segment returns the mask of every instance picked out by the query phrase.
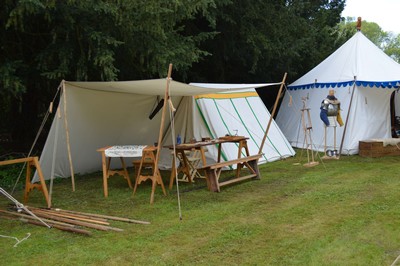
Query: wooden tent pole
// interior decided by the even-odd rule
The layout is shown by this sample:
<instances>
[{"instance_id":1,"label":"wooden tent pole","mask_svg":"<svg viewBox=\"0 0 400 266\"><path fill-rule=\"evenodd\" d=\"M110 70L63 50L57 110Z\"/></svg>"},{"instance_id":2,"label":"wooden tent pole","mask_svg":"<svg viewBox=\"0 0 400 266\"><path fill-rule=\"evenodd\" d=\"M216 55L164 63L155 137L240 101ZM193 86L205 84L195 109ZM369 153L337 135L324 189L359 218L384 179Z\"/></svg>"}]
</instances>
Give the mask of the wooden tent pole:
<instances>
[{"instance_id":1,"label":"wooden tent pole","mask_svg":"<svg viewBox=\"0 0 400 266\"><path fill-rule=\"evenodd\" d=\"M167 107L167 103L169 99L169 86L171 77L172 69L172 64L170 64L169 67L168 71L166 87L165 92L163 107L161 120L159 134L158 143L156 151L156 155L154 159L154 164L153 171L151 179L152 179L152 188L150 200L151 205L154 201L154 193L158 182L162 187L164 195L166 195L165 189L163 183L160 172L158 168L158 164L160 156L161 148L162 144L163 134L165 119L166 111ZM140 170L139 168L139 172L140 174Z\"/></svg>"},{"instance_id":2,"label":"wooden tent pole","mask_svg":"<svg viewBox=\"0 0 400 266\"><path fill-rule=\"evenodd\" d=\"M159 160L161 147L162 143L164 126L166 111L166 106L169 99L169 88L172 70L172 64L169 64L166 87L165 91L163 108L162 113L161 122L160 126L158 142L156 155L155 162L155 167L158 167L158 162Z\"/></svg>"},{"instance_id":3,"label":"wooden tent pole","mask_svg":"<svg viewBox=\"0 0 400 266\"><path fill-rule=\"evenodd\" d=\"M271 123L272 123L276 110L281 94L282 90L286 80L287 75L286 71L283 78L283 79L281 83L279 91L271 114L270 117L265 133L258 152L260 154L262 153L263 147L269 131Z\"/></svg>"},{"instance_id":4,"label":"wooden tent pole","mask_svg":"<svg viewBox=\"0 0 400 266\"><path fill-rule=\"evenodd\" d=\"M353 99L354 94L356 85L356 75L354 78L353 90L351 96L349 105L348 110L348 112L346 118L345 125L344 129L340 146L339 153L338 157L340 158L343 146L344 141L347 128L349 117L352 105Z\"/></svg>"},{"instance_id":5,"label":"wooden tent pole","mask_svg":"<svg viewBox=\"0 0 400 266\"><path fill-rule=\"evenodd\" d=\"M71 177L72 187L72 191L75 191L75 185L74 172L73 168L71 152L70 143L69 130L68 126L67 113L67 105L65 81L63 79L62 84L63 95L64 109L64 123L66 134L66 138L67 146L68 156L70 167Z\"/></svg>"}]
</instances>

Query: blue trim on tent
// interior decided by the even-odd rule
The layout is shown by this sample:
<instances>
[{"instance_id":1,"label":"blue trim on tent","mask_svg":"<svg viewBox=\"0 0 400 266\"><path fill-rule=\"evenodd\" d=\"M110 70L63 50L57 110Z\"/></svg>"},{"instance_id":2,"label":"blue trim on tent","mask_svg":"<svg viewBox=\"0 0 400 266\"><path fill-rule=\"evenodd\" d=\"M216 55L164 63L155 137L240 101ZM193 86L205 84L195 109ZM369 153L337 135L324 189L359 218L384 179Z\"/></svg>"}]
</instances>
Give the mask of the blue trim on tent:
<instances>
[{"instance_id":1,"label":"blue trim on tent","mask_svg":"<svg viewBox=\"0 0 400 266\"><path fill-rule=\"evenodd\" d=\"M343 87L352 86L355 82L357 86L372 87L393 89L391 88L399 88L400 84L400 80L394 81L384 81L386 82L378 81L356 81L352 80L354 81L339 82L333 83L314 83L299 85L291 86L290 84L287 88L290 90L294 90L318 88L338 88Z\"/></svg>"}]
</instances>

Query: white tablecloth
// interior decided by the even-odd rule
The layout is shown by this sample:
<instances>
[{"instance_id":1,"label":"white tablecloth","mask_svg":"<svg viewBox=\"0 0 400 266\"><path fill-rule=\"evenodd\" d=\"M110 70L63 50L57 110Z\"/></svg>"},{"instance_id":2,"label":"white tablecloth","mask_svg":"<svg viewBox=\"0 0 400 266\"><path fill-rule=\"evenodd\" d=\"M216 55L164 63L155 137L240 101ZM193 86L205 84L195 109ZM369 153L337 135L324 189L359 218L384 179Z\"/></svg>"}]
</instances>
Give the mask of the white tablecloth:
<instances>
[{"instance_id":1,"label":"white tablecloth","mask_svg":"<svg viewBox=\"0 0 400 266\"><path fill-rule=\"evenodd\" d=\"M142 153L143 149L148 145L119 145L117 146L113 146L105 150L105 156L108 157L142 157Z\"/></svg>"}]
</instances>

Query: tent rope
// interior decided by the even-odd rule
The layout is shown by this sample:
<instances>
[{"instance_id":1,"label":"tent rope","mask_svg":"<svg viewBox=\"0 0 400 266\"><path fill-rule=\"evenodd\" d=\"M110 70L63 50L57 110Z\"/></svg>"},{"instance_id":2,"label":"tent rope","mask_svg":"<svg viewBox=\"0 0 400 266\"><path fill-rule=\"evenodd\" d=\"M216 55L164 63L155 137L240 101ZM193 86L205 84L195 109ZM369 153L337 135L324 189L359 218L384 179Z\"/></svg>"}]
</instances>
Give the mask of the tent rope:
<instances>
[{"instance_id":1,"label":"tent rope","mask_svg":"<svg viewBox=\"0 0 400 266\"><path fill-rule=\"evenodd\" d=\"M52 202L52 196L54 179L55 165L55 156L57 149L58 137L59 125L59 121L61 118L60 110L61 109L57 108L56 115L56 124L54 144L53 150L53 154L51 170L50 182L49 193L49 199L48 208L51 208Z\"/></svg>"},{"instance_id":2,"label":"tent rope","mask_svg":"<svg viewBox=\"0 0 400 266\"><path fill-rule=\"evenodd\" d=\"M38 139L41 134L49 116L52 112L52 109L53 103L55 100L60 91L61 85L62 84L60 84L56 92L44 117L36 135L32 145L28 154L26 157L30 157L36 144ZM16 187L20 180L22 174L26 166L27 162L24 162L24 163L19 174L11 192L11 195L13 195L15 191Z\"/></svg>"},{"instance_id":3,"label":"tent rope","mask_svg":"<svg viewBox=\"0 0 400 266\"><path fill-rule=\"evenodd\" d=\"M19 244L30 237L31 235L31 233L27 233L27 236L24 238L20 240L16 237L8 236L4 235L0 235L0 237L7 238L15 239L18 242L16 243L15 243L13 247L17 247L18 245Z\"/></svg>"},{"instance_id":4,"label":"tent rope","mask_svg":"<svg viewBox=\"0 0 400 266\"><path fill-rule=\"evenodd\" d=\"M21 203L17 200L15 198L2 188L0 186L0 193L2 194L14 203L18 211L19 212L23 210L30 215L47 227L50 228L52 227L28 209L25 205Z\"/></svg>"},{"instance_id":5,"label":"tent rope","mask_svg":"<svg viewBox=\"0 0 400 266\"><path fill-rule=\"evenodd\" d=\"M181 205L180 196L179 183L177 169L177 161L178 159L176 155L176 151L175 132L175 117L174 113L176 110L173 105L173 104L169 94L168 96L169 110L170 119L171 123L171 136L172 140L174 161L174 165L172 165L172 171L175 171L175 176L177 195L178 205L179 219L182 220L182 216Z\"/></svg>"},{"instance_id":6,"label":"tent rope","mask_svg":"<svg viewBox=\"0 0 400 266\"><path fill-rule=\"evenodd\" d=\"M294 111L295 110L300 110L301 108L297 105L296 101L293 101L292 99L293 97L286 85L285 83L284 87L284 91L289 95L290 99L289 103L289 107L293 107L293 113ZM299 142L300 133L301 127L301 114L296 112L296 113L300 115L299 120L296 138L296 142L294 143L298 144Z\"/></svg>"}]
</instances>

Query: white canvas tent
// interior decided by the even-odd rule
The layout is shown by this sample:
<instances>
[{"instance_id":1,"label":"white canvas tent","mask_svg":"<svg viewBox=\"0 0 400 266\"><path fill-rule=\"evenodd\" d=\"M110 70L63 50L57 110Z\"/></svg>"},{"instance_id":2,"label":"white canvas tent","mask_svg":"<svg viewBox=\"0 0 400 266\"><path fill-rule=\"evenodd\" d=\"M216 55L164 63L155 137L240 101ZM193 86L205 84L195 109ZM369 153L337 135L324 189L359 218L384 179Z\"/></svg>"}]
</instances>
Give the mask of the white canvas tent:
<instances>
[{"instance_id":1,"label":"white canvas tent","mask_svg":"<svg viewBox=\"0 0 400 266\"><path fill-rule=\"evenodd\" d=\"M377 138L391 138L390 97L400 83L400 65L393 60L369 40L359 31L337 50L305 75L289 85L277 116L276 121L279 126L293 147L304 148L304 137L301 119L302 98L307 99L306 107L310 108L312 127L312 137L315 150L324 151L324 126L319 116L321 103L331 89L335 89L335 95L341 103L341 115L346 125L342 127L337 126L337 136L338 146L342 145L342 154L358 154L359 141ZM333 147L333 130L328 128L327 141L327 147Z\"/></svg>"},{"instance_id":2,"label":"white canvas tent","mask_svg":"<svg viewBox=\"0 0 400 266\"><path fill-rule=\"evenodd\" d=\"M149 117L160 99L164 97L166 83L165 79L116 82L62 82L63 92L60 98L59 109L62 117L54 119L40 158L40 162L45 178L49 179L53 168L55 177L71 177L71 171L82 174L101 170L101 157L96 149L111 145L151 145L158 140L161 117L161 111L150 120ZM250 137L249 145L250 153L254 154L258 153L257 144L258 139L263 137L263 132L259 128L264 128L269 118L269 113L253 89L250 96L227 99L223 103L219 100L215 100L213 108L207 101L212 98L199 98L195 100L193 96L197 95L233 91L276 85L280 83L261 84L227 85L216 84L207 86L199 84L190 85L174 81L171 81L169 90L173 104L176 109L175 118L175 132L180 134L183 140L189 141L193 136L198 140L204 137L219 137L233 132ZM274 122L268 135L270 144L264 146L265 158L259 162L271 161L293 155L294 152ZM171 152L167 149L163 149L159 162L160 168L169 168L171 164ZM166 119L164 137L162 145L172 144L170 118L167 114ZM230 151L227 144L227 149L223 151L227 159L233 159L237 154ZM211 161L216 154L211 147L209 154ZM256 128L252 127L256 120L260 125ZM214 112L216 107L221 113L217 116ZM221 117L225 120L225 125L221 125ZM70 148L70 159L67 142Z\"/></svg>"}]
</instances>

